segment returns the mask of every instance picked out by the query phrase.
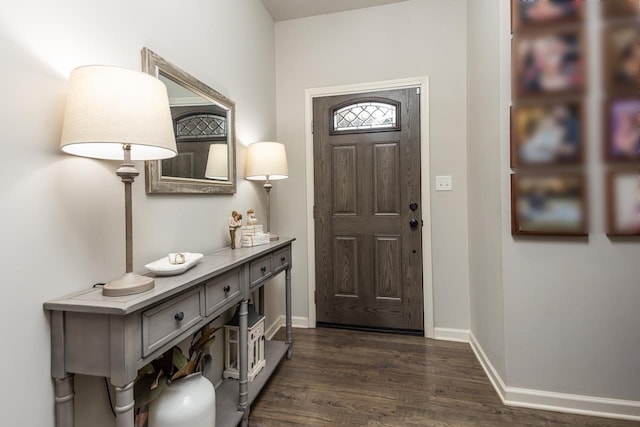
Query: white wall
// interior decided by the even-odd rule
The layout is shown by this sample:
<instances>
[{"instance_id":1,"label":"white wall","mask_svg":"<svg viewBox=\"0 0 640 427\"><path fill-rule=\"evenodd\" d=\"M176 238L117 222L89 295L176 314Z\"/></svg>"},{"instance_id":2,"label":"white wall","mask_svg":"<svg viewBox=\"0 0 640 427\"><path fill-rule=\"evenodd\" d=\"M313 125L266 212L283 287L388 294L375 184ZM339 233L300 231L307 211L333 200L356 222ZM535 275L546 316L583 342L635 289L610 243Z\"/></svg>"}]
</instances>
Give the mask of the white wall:
<instances>
[{"instance_id":1,"label":"white wall","mask_svg":"<svg viewBox=\"0 0 640 427\"><path fill-rule=\"evenodd\" d=\"M500 63L500 22L499 3L494 1L483 2L469 1L468 6L467 23L468 27L467 110L468 121L467 134L469 229L470 298L471 331L501 375L505 375L504 320L502 273L501 170L501 128L504 118L500 95L501 86Z\"/></svg>"},{"instance_id":2,"label":"white wall","mask_svg":"<svg viewBox=\"0 0 640 427\"><path fill-rule=\"evenodd\" d=\"M509 386L640 401L640 338L639 245L633 241L609 241L603 234L603 191L598 156L598 119L591 124L590 156L592 231L589 241L514 240L509 233L508 154L508 76L509 72L508 5L501 1L498 21L495 0L414 0L382 7L282 22L275 26L259 0L194 0L159 4L150 0L97 2L26 0L5 5L0 20L0 44L3 60L3 78L0 84L0 135L5 161L0 171L0 264L4 275L0 289L3 384L0 394L4 425L53 426L53 389L50 377L48 317L42 308L42 302L118 276L123 270L122 185L114 175L117 163L76 158L59 153L58 145L69 71L76 66L100 62L140 70L140 48L146 45L237 102L239 191L235 196L146 196L142 175L134 186L134 242L135 270L173 250L209 251L226 245L226 219L231 209L264 208L261 185L244 181L244 144L276 138L287 144L291 178L274 184L274 213L278 234L298 237L294 247L294 316L307 317L307 303L304 116L304 92L307 88L426 75L430 76L431 175L453 174L454 192L432 194L433 249L436 327L471 329ZM78 381L79 425L112 426L102 382L81 376ZM598 80L599 57L591 55L591 80ZM597 44L600 34L593 30L588 37ZM282 305L274 302L274 314L280 314ZM597 96L591 102L597 112Z\"/></svg>"},{"instance_id":3,"label":"white wall","mask_svg":"<svg viewBox=\"0 0 640 427\"><path fill-rule=\"evenodd\" d=\"M140 70L140 48L147 46L237 102L238 192L235 196L146 196L143 173L134 185L134 248L135 270L141 270L143 265L175 250L209 252L227 244L226 220L231 210L253 208L264 213L264 194L261 185L244 181L244 146L250 142L275 139L275 72L274 23L259 0L192 0L185 2L166 2L113 0L105 2L27 0L5 4L0 19L0 45L3 61L3 77L0 83L0 132L5 162L0 171L0 221L2 281L0 298L3 302L0 327L3 351L0 357L4 386L0 392L3 426L53 426L53 389L50 374L49 321L41 303L116 277L124 270L123 187L114 172L119 163L77 158L60 153L58 149L69 70L77 66L100 63ZM80 417L75 425L112 425L101 381L80 377L78 383ZM142 161L137 169L145 170Z\"/></svg>"},{"instance_id":4,"label":"white wall","mask_svg":"<svg viewBox=\"0 0 640 427\"><path fill-rule=\"evenodd\" d=\"M431 207L423 210L432 217L433 260L433 279L435 298L435 327L469 329L468 258L467 235L466 116L466 0L414 0L390 5L314 17L278 22L276 26L276 59L278 139L287 145L291 179L278 182L277 224L280 234L297 236L293 257L304 262L307 257L307 216L312 212L305 212L306 189L305 174L304 90L310 88L424 76L430 76L430 135L431 175L453 175L454 192L431 192ZM307 265L298 263L293 270L293 284L294 316L307 317Z\"/></svg>"},{"instance_id":5,"label":"white wall","mask_svg":"<svg viewBox=\"0 0 640 427\"><path fill-rule=\"evenodd\" d=\"M506 381L509 386L581 395L640 401L640 311L637 306L640 299L640 243L636 240L610 240L605 235L605 221L604 166L601 153L602 56L599 47L602 35L599 20L600 2L584 2L589 9L587 27L589 89L586 96L588 149L586 169L589 193L590 236L588 240L572 239L514 239L510 234L509 206L508 123L502 123L501 141L502 153L502 231L505 321ZM502 18L501 42L507 46L503 51L503 81L508 88L509 41L508 18ZM509 90L503 92L503 105L509 105ZM500 113L505 118L508 112L505 107ZM502 4L504 17L508 7Z\"/></svg>"},{"instance_id":6,"label":"white wall","mask_svg":"<svg viewBox=\"0 0 640 427\"><path fill-rule=\"evenodd\" d=\"M509 7L508 2L497 3L493 0L468 1L468 93L469 223L471 318L471 331L497 373L506 399L525 406L540 404L554 406L558 409L596 411L638 417L640 405L640 333L639 287L640 267L640 247L636 239L609 240L605 235L604 165L601 159L601 51L597 48L601 39L598 2L585 2L589 10L586 35L589 41L589 90L586 94L588 142L586 172L588 177L590 226L589 239L543 238L513 238L510 232L509 156L510 52Z\"/></svg>"}]
</instances>

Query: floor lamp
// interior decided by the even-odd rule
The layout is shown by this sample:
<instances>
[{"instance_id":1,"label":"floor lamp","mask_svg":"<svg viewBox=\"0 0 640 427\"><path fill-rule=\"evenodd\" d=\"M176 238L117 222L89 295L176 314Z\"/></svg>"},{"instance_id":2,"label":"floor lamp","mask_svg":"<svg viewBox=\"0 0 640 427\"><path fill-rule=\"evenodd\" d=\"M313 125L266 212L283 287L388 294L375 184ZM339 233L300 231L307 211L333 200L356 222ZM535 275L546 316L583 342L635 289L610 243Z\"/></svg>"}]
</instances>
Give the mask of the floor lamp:
<instances>
[{"instance_id":1,"label":"floor lamp","mask_svg":"<svg viewBox=\"0 0 640 427\"><path fill-rule=\"evenodd\" d=\"M272 185L270 181L288 178L288 167L285 147L283 144L275 142L256 142L248 146L246 166L246 179L251 180L265 180L264 188L266 192L267 226L267 232L270 236L271 241L280 239L276 234L271 233L270 224L270 192Z\"/></svg>"},{"instance_id":2,"label":"floor lamp","mask_svg":"<svg viewBox=\"0 0 640 427\"><path fill-rule=\"evenodd\" d=\"M101 292L106 296L120 296L140 293L153 288L155 279L133 273L132 202L131 185L139 174L132 160L156 160L174 157L177 151L166 87L160 81L149 75L122 68L107 66L83 66L71 71L60 149L65 153L91 158L123 161L116 173L125 185L126 268L123 276L106 284Z\"/></svg>"}]
</instances>

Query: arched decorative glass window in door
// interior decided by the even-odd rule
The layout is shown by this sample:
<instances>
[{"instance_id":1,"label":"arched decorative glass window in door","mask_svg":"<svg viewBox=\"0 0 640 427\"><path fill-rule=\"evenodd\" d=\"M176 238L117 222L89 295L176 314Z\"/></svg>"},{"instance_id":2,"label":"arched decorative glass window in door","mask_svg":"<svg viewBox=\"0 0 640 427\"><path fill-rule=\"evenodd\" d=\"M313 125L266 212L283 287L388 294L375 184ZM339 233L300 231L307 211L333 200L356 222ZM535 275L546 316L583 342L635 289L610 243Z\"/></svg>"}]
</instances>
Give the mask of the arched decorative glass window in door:
<instances>
[{"instance_id":1,"label":"arched decorative glass window in door","mask_svg":"<svg viewBox=\"0 0 640 427\"><path fill-rule=\"evenodd\" d=\"M226 128L226 117L213 114L201 113L194 114L190 114L177 120L176 123L176 137L178 140L188 138L201 138L226 137L227 133Z\"/></svg>"},{"instance_id":2,"label":"arched decorative glass window in door","mask_svg":"<svg viewBox=\"0 0 640 427\"><path fill-rule=\"evenodd\" d=\"M376 101L369 102L359 102L354 104L350 104L333 111L333 132L348 131L382 130L386 129L393 130L398 129L398 116L397 105Z\"/></svg>"}]
</instances>

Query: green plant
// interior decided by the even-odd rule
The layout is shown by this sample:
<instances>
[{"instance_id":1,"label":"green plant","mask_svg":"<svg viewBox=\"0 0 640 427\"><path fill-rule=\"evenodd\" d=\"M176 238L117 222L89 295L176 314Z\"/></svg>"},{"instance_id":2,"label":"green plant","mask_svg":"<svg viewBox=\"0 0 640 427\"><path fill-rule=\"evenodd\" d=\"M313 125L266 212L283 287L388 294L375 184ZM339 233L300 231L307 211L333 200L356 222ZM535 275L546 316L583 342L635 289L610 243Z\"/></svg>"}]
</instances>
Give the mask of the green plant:
<instances>
[{"instance_id":1,"label":"green plant","mask_svg":"<svg viewBox=\"0 0 640 427\"><path fill-rule=\"evenodd\" d=\"M193 336L186 357L178 346L174 346L161 356L140 369L134 383L135 415L135 427L142 427L146 425L148 414L148 405L160 395L166 384L196 372L202 372L205 364L210 356L204 353L215 340L215 332L219 329L207 326L198 330Z\"/></svg>"}]
</instances>

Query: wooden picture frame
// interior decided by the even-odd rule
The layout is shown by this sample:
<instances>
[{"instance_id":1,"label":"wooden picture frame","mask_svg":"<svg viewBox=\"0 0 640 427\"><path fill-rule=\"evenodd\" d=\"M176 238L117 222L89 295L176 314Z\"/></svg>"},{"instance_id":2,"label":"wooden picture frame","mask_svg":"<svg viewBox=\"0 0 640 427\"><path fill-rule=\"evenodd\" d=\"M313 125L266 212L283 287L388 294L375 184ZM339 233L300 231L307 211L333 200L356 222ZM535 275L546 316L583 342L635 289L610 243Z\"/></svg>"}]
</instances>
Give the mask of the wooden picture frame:
<instances>
[{"instance_id":1,"label":"wooden picture frame","mask_svg":"<svg viewBox=\"0 0 640 427\"><path fill-rule=\"evenodd\" d=\"M583 20L584 14L584 2L580 0L559 1L555 0L511 0L511 32L532 28L538 28L551 25L579 22Z\"/></svg>"},{"instance_id":2,"label":"wooden picture frame","mask_svg":"<svg viewBox=\"0 0 640 427\"><path fill-rule=\"evenodd\" d=\"M533 31L515 34L512 40L512 95L515 100L539 97L580 95L584 91L587 78L585 39L583 32L578 29L565 29L559 30Z\"/></svg>"},{"instance_id":3,"label":"wooden picture frame","mask_svg":"<svg viewBox=\"0 0 640 427\"><path fill-rule=\"evenodd\" d=\"M585 132L583 106L581 101L548 101L523 104L517 104L511 107L510 122L511 131L510 146L511 168L525 167L538 167L568 165L581 165L584 161L584 150Z\"/></svg>"},{"instance_id":4,"label":"wooden picture frame","mask_svg":"<svg viewBox=\"0 0 640 427\"><path fill-rule=\"evenodd\" d=\"M511 174L511 231L513 236L588 236L587 194L584 176L578 173L548 174Z\"/></svg>"},{"instance_id":5,"label":"wooden picture frame","mask_svg":"<svg viewBox=\"0 0 640 427\"><path fill-rule=\"evenodd\" d=\"M625 170L608 170L606 178L607 220L607 236L640 236L640 175L637 169L627 169Z\"/></svg>"},{"instance_id":6,"label":"wooden picture frame","mask_svg":"<svg viewBox=\"0 0 640 427\"><path fill-rule=\"evenodd\" d=\"M640 17L640 0L601 0L602 15L606 18L613 18L636 17Z\"/></svg>"},{"instance_id":7,"label":"wooden picture frame","mask_svg":"<svg viewBox=\"0 0 640 427\"><path fill-rule=\"evenodd\" d=\"M612 98L604 102L603 111L603 157L606 161L613 162L636 162L640 160L640 98Z\"/></svg>"},{"instance_id":8,"label":"wooden picture frame","mask_svg":"<svg viewBox=\"0 0 640 427\"><path fill-rule=\"evenodd\" d=\"M630 22L620 23L606 27L603 34L604 73L604 86L609 94L613 96L630 97L640 95L640 68L638 64L640 60L640 21L635 20Z\"/></svg>"}]
</instances>

